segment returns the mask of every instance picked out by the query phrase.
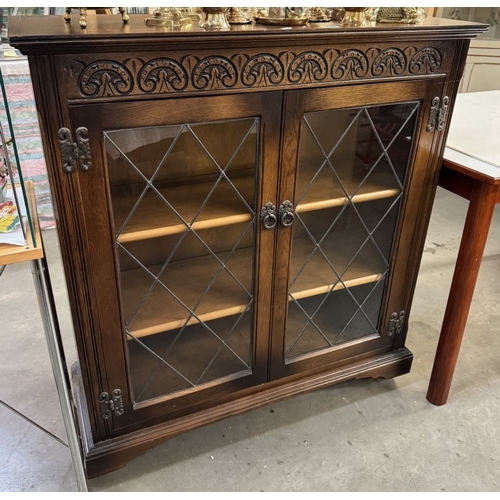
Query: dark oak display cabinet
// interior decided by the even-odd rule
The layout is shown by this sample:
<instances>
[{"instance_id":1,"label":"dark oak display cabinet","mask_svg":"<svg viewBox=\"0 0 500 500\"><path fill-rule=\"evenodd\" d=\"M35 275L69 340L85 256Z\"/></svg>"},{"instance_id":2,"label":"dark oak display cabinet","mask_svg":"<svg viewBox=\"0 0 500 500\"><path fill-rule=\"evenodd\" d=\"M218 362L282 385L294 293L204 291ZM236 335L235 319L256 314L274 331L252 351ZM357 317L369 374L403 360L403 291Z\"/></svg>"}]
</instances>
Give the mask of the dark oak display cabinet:
<instances>
[{"instance_id":1,"label":"dark oak display cabinet","mask_svg":"<svg viewBox=\"0 0 500 500\"><path fill-rule=\"evenodd\" d=\"M135 16L124 26L113 16L93 16L85 31L59 17L9 19L10 44L28 55L42 131L79 354L77 409L89 478L117 468L154 445L180 432L303 392L352 378L397 376L409 372L412 356L405 344L410 307L434 194L448 123L470 39L486 28L481 25L431 19L420 25L374 25L364 28L344 28L326 23L289 29L257 25L234 27L229 31L170 30L145 27L144 16Z\"/></svg>"}]
</instances>

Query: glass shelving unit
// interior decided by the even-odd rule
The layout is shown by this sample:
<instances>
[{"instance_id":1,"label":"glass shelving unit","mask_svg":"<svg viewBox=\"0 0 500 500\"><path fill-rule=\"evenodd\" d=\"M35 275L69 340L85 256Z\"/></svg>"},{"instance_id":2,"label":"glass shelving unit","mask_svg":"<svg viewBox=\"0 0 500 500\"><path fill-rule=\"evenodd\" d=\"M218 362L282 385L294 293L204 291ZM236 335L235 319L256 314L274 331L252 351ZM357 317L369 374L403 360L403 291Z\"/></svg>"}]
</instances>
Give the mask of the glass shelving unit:
<instances>
[{"instance_id":1,"label":"glass shelving unit","mask_svg":"<svg viewBox=\"0 0 500 500\"><path fill-rule=\"evenodd\" d=\"M34 187L31 182L24 182L20 166L19 154L17 148L4 80L0 70L0 84L4 103L2 117L0 121L0 239L0 274L6 264L40 258L43 254L40 241L40 231L36 215Z\"/></svg>"},{"instance_id":2,"label":"glass shelving unit","mask_svg":"<svg viewBox=\"0 0 500 500\"><path fill-rule=\"evenodd\" d=\"M39 307L58 396L79 491L87 491L86 479L82 459L82 452L77 432L73 408L71 387L56 310L53 293L38 220L33 181L24 181L9 107L9 103L3 77L0 70L0 81L3 103L0 126L0 278L8 265L23 262L30 262ZM12 309L4 314L15 314L17 310L14 303Z\"/></svg>"}]
</instances>

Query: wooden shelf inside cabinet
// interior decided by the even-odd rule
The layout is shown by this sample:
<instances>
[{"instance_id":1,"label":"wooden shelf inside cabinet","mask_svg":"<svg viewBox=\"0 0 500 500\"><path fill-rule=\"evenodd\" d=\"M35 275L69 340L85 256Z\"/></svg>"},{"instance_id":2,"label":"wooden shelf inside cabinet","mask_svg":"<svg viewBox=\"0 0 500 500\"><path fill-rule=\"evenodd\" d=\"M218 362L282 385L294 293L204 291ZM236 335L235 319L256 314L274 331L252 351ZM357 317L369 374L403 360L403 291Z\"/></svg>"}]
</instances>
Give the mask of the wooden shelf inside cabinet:
<instances>
[{"instance_id":1,"label":"wooden shelf inside cabinet","mask_svg":"<svg viewBox=\"0 0 500 500\"><path fill-rule=\"evenodd\" d=\"M395 182L395 178L393 174L389 172L380 172L376 170L363 182L363 178L355 177L341 176L345 191L344 191L339 183L328 180L328 182L321 182L318 178L308 187L310 179L312 179L318 167L305 164L303 168L313 172L309 175L299 175L296 192L299 197L307 190L305 194L299 201L296 208L298 213L325 209L344 205L348 199L345 194L352 196L351 201L354 203L359 203L398 196L401 192L401 187L394 187ZM322 170L329 169L326 165ZM351 193L355 193L353 197Z\"/></svg>"},{"instance_id":2,"label":"wooden shelf inside cabinet","mask_svg":"<svg viewBox=\"0 0 500 500\"><path fill-rule=\"evenodd\" d=\"M201 207L215 182L185 185L158 189L159 193L171 204L187 223L183 223L180 219L167 205L157 193L150 188L140 201L132 216L127 220L131 209L138 200L139 195L113 195L113 206L115 221L115 228L118 232L126 221L125 226L118 236L117 241L123 243L171 235L183 232L187 229L187 224L194 230L198 230L235 224L252 220L253 215L250 207L247 212L242 211L244 204L240 197L227 181L221 181L200 212ZM236 188L249 206L253 208L255 193L255 177L243 177L232 180ZM237 205L233 204L229 200L237 200ZM199 211L196 221L191 223Z\"/></svg>"},{"instance_id":3,"label":"wooden shelf inside cabinet","mask_svg":"<svg viewBox=\"0 0 500 500\"><path fill-rule=\"evenodd\" d=\"M164 274L154 286L146 301L141 305L142 298L149 292L154 280L147 272L141 269L135 269L121 273L122 295L125 318L132 318L137 307L142 307L129 326L130 333L137 338L183 327L187 321L188 325L241 313L246 310L251 296L245 291L251 288L251 274L248 267L252 265L251 249L242 249L234 252L227 265L233 274L244 287L238 286L232 277L226 272L221 273L210 288L210 292L201 302L196 309L196 316L189 317L189 312L182 304L193 309L202 296L217 271L213 266L217 264L213 256L205 256L171 262ZM151 272L155 275L160 272L162 265L150 267ZM219 257L223 263L228 255L219 253ZM176 298L167 289L175 294Z\"/></svg>"},{"instance_id":4,"label":"wooden shelf inside cabinet","mask_svg":"<svg viewBox=\"0 0 500 500\"><path fill-rule=\"evenodd\" d=\"M0 244L0 266L16 263L39 259L43 257L43 250L41 244L41 237L37 214L34 187L32 181L26 181L25 186L27 201L33 225L35 238L34 242L28 227L26 233L27 242L25 246L19 246L7 244Z\"/></svg>"},{"instance_id":5,"label":"wooden shelf inside cabinet","mask_svg":"<svg viewBox=\"0 0 500 500\"><path fill-rule=\"evenodd\" d=\"M329 255L335 254L332 262L340 276L336 275L327 264L321 251L317 250L311 255L311 245L308 238L294 239L290 272L291 287L288 300L298 300L343 289L375 282L382 278L385 269L376 254L376 250L370 251L358 260L350 261L359 249L358 244L349 230L337 231L334 238L324 240L321 246L323 251L327 251ZM337 244L342 240L342 245ZM350 263L346 269L346 263Z\"/></svg>"},{"instance_id":6,"label":"wooden shelf inside cabinet","mask_svg":"<svg viewBox=\"0 0 500 500\"><path fill-rule=\"evenodd\" d=\"M140 268L121 273L121 280L125 318L131 318L140 305L140 309L128 329L133 336L137 338L155 334L189 325L243 313L249 308L250 296L246 291L251 289L251 274L248 268L252 263L251 249L241 249L235 251L228 262L228 267L244 287L236 286L233 278L226 273L221 273L210 289L210 293L201 302L196 309L196 316L190 315L181 302L192 308L203 294L206 286L213 278L213 257L198 257L170 263L165 273L169 283L156 283L146 300L142 304L142 298L150 289L153 283L153 277ZM300 278L292 287L290 296L297 300L344 288L357 286L378 281L383 275L385 269L375 269L373 262L380 262L366 254L362 262L352 263L342 277L342 282L328 282L326 277L324 260L317 251L309 261L306 273L302 273ZM299 273L301 265L310 256L310 246L305 239L299 239L294 241L294 257L290 275L295 276ZM340 236L343 243L341 247L337 246L340 261L347 261L357 252L356 243L352 241L349 230ZM177 299L167 291L170 283L183 285L176 288ZM150 267L152 274L160 272L161 266ZM219 257L223 262L227 255L220 253ZM334 238L339 238L338 231Z\"/></svg>"},{"instance_id":7,"label":"wooden shelf inside cabinet","mask_svg":"<svg viewBox=\"0 0 500 500\"><path fill-rule=\"evenodd\" d=\"M116 239L120 244L181 233L189 227L194 230L202 230L250 221L254 215L248 211L242 212L243 203L230 185L220 186L207 202L203 209L192 223L213 183L187 185L157 189L162 195L187 222L183 223L173 211L167 208L166 204L157 193L150 189L140 201L136 209L128 221L127 219L131 209L138 200L139 195L117 195L113 197L113 205L115 221L115 229L119 230L126 223ZM352 198L353 204L397 196L402 191L397 187L387 187L394 183L394 176L388 173L373 173L368 180L359 188L360 179L350 179L344 182L344 187L348 194L358 191ZM340 185L335 186L332 182L314 182L296 208L298 213L343 206L348 200ZM255 181L254 177L245 177L232 181L245 200L249 207L253 207L254 187ZM299 182L297 192L302 194L307 187L306 182ZM235 207L229 200L239 199Z\"/></svg>"}]
</instances>

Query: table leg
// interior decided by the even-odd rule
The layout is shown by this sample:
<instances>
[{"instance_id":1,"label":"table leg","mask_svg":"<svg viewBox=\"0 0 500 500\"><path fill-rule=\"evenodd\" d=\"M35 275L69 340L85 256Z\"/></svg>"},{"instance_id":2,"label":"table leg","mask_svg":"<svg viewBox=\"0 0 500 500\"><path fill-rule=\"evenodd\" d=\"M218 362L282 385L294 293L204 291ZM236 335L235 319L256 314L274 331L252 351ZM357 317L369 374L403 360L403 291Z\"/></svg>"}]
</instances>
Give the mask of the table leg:
<instances>
[{"instance_id":1,"label":"table leg","mask_svg":"<svg viewBox=\"0 0 500 500\"><path fill-rule=\"evenodd\" d=\"M476 181L472 191L452 282L442 326L426 399L436 405L444 405L447 400L469 311L478 274L497 198L499 186Z\"/></svg>"}]
</instances>

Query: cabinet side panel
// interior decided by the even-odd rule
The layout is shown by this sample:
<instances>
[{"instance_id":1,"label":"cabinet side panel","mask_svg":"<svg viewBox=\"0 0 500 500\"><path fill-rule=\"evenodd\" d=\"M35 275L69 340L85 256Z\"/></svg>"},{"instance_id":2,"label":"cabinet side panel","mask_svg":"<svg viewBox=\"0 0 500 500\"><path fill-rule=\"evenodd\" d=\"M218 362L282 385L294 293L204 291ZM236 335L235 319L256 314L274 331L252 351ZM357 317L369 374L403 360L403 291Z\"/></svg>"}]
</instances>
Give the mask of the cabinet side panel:
<instances>
[{"instance_id":1,"label":"cabinet side panel","mask_svg":"<svg viewBox=\"0 0 500 500\"><path fill-rule=\"evenodd\" d=\"M399 345L404 345L408 326L408 319L417 279L434 200L448 132L457 93L463 73L470 40L455 40L454 44L452 69L443 83L434 85L431 91L430 99L434 95L440 97L441 102L446 95L449 99L447 115L443 130L427 135L422 142L421 152L427 156L422 172L422 187L418 215L411 240L404 243L412 248L411 258L406 269L404 282L409 284L404 291L404 302L407 306L407 315L402 334L399 340Z\"/></svg>"},{"instance_id":2,"label":"cabinet side panel","mask_svg":"<svg viewBox=\"0 0 500 500\"><path fill-rule=\"evenodd\" d=\"M65 106L60 100L64 97L59 93L58 82L54 76L53 59L48 56L41 56L36 59L29 57L30 69L48 174L50 183L58 236L68 292L75 337L89 411L89 418L93 435L98 440L107 434L106 429L91 403L99 392L99 362L98 347L87 332L91 331L92 317L82 260L84 244L81 238L78 211L77 190L72 176L63 171L57 131L64 125L69 126L69 120Z\"/></svg>"}]
</instances>

